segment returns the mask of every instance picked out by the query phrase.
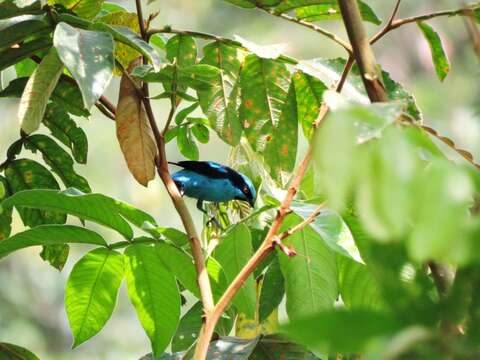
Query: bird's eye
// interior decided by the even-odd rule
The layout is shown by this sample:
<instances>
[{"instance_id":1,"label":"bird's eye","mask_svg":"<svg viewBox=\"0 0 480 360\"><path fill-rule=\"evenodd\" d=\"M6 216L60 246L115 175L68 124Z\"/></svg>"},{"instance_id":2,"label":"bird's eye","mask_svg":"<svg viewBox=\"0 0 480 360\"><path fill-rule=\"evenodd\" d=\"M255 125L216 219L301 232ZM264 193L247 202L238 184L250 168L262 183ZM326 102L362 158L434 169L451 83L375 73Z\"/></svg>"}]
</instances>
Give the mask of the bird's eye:
<instances>
[{"instance_id":1,"label":"bird's eye","mask_svg":"<svg viewBox=\"0 0 480 360\"><path fill-rule=\"evenodd\" d=\"M249 190L247 186L244 186L243 191L245 194L249 194L248 193Z\"/></svg>"}]
</instances>

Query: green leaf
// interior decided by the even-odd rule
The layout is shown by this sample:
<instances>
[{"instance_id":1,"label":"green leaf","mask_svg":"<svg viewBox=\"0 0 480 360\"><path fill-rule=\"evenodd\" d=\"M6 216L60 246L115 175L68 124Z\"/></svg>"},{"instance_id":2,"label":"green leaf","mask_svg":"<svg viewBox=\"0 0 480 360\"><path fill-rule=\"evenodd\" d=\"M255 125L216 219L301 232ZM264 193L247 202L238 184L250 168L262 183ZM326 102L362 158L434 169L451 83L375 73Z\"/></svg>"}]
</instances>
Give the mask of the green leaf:
<instances>
[{"instance_id":1,"label":"green leaf","mask_svg":"<svg viewBox=\"0 0 480 360\"><path fill-rule=\"evenodd\" d=\"M416 22L422 32L429 45L431 52L433 61L438 78L443 81L447 75L450 69L450 64L442 44L441 39L438 34L430 25L425 22Z\"/></svg>"},{"instance_id":2,"label":"green leaf","mask_svg":"<svg viewBox=\"0 0 480 360\"><path fill-rule=\"evenodd\" d=\"M61 5L67 9L72 11L79 16L83 18L90 19L94 18L101 9L103 4L104 0L49 0L49 3L53 5L56 4Z\"/></svg>"},{"instance_id":3,"label":"green leaf","mask_svg":"<svg viewBox=\"0 0 480 360\"><path fill-rule=\"evenodd\" d=\"M97 22L90 26L91 29L111 34L116 41L124 44L134 49L140 53L148 59L152 65L155 71L159 71L161 63L159 55L153 47L142 39L139 35L127 27L110 25L101 22Z\"/></svg>"},{"instance_id":4,"label":"green leaf","mask_svg":"<svg viewBox=\"0 0 480 360\"><path fill-rule=\"evenodd\" d=\"M239 94L239 88L237 83L240 69L240 63L237 48L230 46L218 41L216 41L206 45L203 49L204 56L200 63L217 67L220 71L218 75L211 83L211 87L198 91L198 97L202 109L208 118L213 129L217 132L221 139L231 145L235 145L239 143L242 130L242 126L238 118Z\"/></svg>"},{"instance_id":5,"label":"green leaf","mask_svg":"<svg viewBox=\"0 0 480 360\"><path fill-rule=\"evenodd\" d=\"M259 322L265 321L269 316L280 304L285 294L284 279L282 275L278 258L274 258L267 270L264 276L261 288L258 313L259 313Z\"/></svg>"},{"instance_id":6,"label":"green leaf","mask_svg":"<svg viewBox=\"0 0 480 360\"><path fill-rule=\"evenodd\" d=\"M392 127L386 130L379 141L373 142L365 153L361 168L358 169L359 177L356 187L356 202L360 217L366 229L377 239L385 241L398 239L405 235L410 230L411 222L411 214L417 206L417 199L412 198L414 177L421 171L418 150L407 141L400 130Z\"/></svg>"},{"instance_id":7,"label":"green leaf","mask_svg":"<svg viewBox=\"0 0 480 360\"><path fill-rule=\"evenodd\" d=\"M269 167L272 178L280 181L283 186L288 182L294 167L297 153L298 130L297 109L295 90L293 83L291 83L278 123L270 135L271 136L266 138L267 142L264 157L266 163Z\"/></svg>"},{"instance_id":8,"label":"green leaf","mask_svg":"<svg viewBox=\"0 0 480 360\"><path fill-rule=\"evenodd\" d=\"M103 32L84 30L75 28L61 21L55 29L53 41L60 57L63 62L77 82L81 90L85 106L89 110L103 93L108 85L113 75L114 61L113 51L114 49L114 43L111 35Z\"/></svg>"},{"instance_id":9,"label":"green leaf","mask_svg":"<svg viewBox=\"0 0 480 360\"><path fill-rule=\"evenodd\" d=\"M68 259L69 251L70 253L70 248L68 244L59 244L57 245L52 245L44 246L40 253L40 257L45 261L61 272Z\"/></svg>"},{"instance_id":10,"label":"green leaf","mask_svg":"<svg viewBox=\"0 0 480 360\"><path fill-rule=\"evenodd\" d=\"M39 51L46 50L51 47L52 42L50 38L46 37L41 38L32 40L22 44L18 47L9 48L2 51L0 51L0 71L5 69L25 59L30 57Z\"/></svg>"},{"instance_id":11,"label":"green leaf","mask_svg":"<svg viewBox=\"0 0 480 360\"><path fill-rule=\"evenodd\" d=\"M59 185L51 173L43 166L33 160L25 159L19 159L11 162L5 170L5 175L14 196L21 196L23 190L36 189L59 189ZM58 212L45 209L38 209L19 206L17 209L23 222L26 226L33 227L43 224L54 223L64 223L66 220L66 216ZM11 200L12 196L3 201L2 206L9 207L6 202Z\"/></svg>"},{"instance_id":12,"label":"green leaf","mask_svg":"<svg viewBox=\"0 0 480 360\"><path fill-rule=\"evenodd\" d=\"M33 152L40 151L45 162L51 167L52 171L59 176L66 187L74 187L81 191L87 193L92 191L86 179L76 173L73 167L74 162L70 155L52 139L45 135L38 134L30 136L25 139L25 148L29 149Z\"/></svg>"},{"instance_id":13,"label":"green leaf","mask_svg":"<svg viewBox=\"0 0 480 360\"><path fill-rule=\"evenodd\" d=\"M397 323L388 315L383 313L365 310L354 310L350 311L340 310L329 310L298 320L294 320L289 324L285 325L282 330L286 335L294 341L307 346L309 349L332 353L345 353L350 354L363 352L370 341L384 336L388 336L394 333L399 327Z\"/></svg>"},{"instance_id":14,"label":"green leaf","mask_svg":"<svg viewBox=\"0 0 480 360\"><path fill-rule=\"evenodd\" d=\"M293 76L293 81L295 88L297 110L298 116L298 120L306 137L310 139L313 133L313 125L318 116L323 98L323 92L328 89L325 84L316 78L297 70Z\"/></svg>"},{"instance_id":15,"label":"green leaf","mask_svg":"<svg viewBox=\"0 0 480 360\"><path fill-rule=\"evenodd\" d=\"M263 152L268 142L279 123L281 115L287 95L290 75L285 65L274 60L268 59L262 59L255 55L250 55L246 57L244 65L241 72L241 97L242 101L240 109L240 120L243 125L248 139L254 149L259 152Z\"/></svg>"},{"instance_id":16,"label":"green leaf","mask_svg":"<svg viewBox=\"0 0 480 360\"><path fill-rule=\"evenodd\" d=\"M330 113L328 119L322 127L317 140L317 149L316 168L319 187L318 192L323 191L334 209L341 209L345 204L346 199L352 194L355 182L358 176L359 162L362 161L358 145L381 135L384 130L396 120L401 113L401 104L395 103L375 103L367 106L355 105L344 107Z\"/></svg>"},{"instance_id":17,"label":"green leaf","mask_svg":"<svg viewBox=\"0 0 480 360\"><path fill-rule=\"evenodd\" d=\"M5 208L0 207L0 241L1 241L9 237L11 232L12 213L11 209ZM6 198L10 195L10 191L9 186L7 181L5 177L0 176L0 203Z\"/></svg>"},{"instance_id":18,"label":"green leaf","mask_svg":"<svg viewBox=\"0 0 480 360\"><path fill-rule=\"evenodd\" d=\"M38 65L36 62L29 58L26 58L15 64L15 70L18 78L24 77L28 77L32 75L35 69Z\"/></svg>"},{"instance_id":19,"label":"green leaf","mask_svg":"<svg viewBox=\"0 0 480 360\"><path fill-rule=\"evenodd\" d=\"M8 206L25 207L29 209L37 209L48 210L71 214L85 220L89 220L108 227L117 231L130 240L133 236L133 230L125 219L139 227L146 221L155 223L154 219L148 214L125 203L101 194L84 194L74 189L68 189L65 191L41 190L30 190L17 193L3 201L3 206Z\"/></svg>"},{"instance_id":20,"label":"green leaf","mask_svg":"<svg viewBox=\"0 0 480 360\"><path fill-rule=\"evenodd\" d=\"M325 84L328 88L332 88L339 80L343 71L346 60L341 58L333 59L326 59L318 58L312 60L304 61L300 61L297 68L306 74L316 78ZM382 79L386 89L389 100L399 100L404 102L406 112L416 120L421 121L422 116L414 98L402 85L392 80L388 72L382 71ZM351 70L342 90L342 95L346 96L348 100L362 104L370 104L357 66L355 64Z\"/></svg>"},{"instance_id":21,"label":"green leaf","mask_svg":"<svg viewBox=\"0 0 480 360\"><path fill-rule=\"evenodd\" d=\"M178 279L183 286L193 294L198 297L200 296L199 288L198 288L196 271L193 262L192 258L181 250L173 246L166 243L159 243L155 245L155 250L158 257L166 269Z\"/></svg>"},{"instance_id":22,"label":"green leaf","mask_svg":"<svg viewBox=\"0 0 480 360\"><path fill-rule=\"evenodd\" d=\"M247 226L243 224L239 224L230 230L221 240L220 244L215 248L213 256L219 262L223 269L227 280L230 284L252 255L252 247L250 231ZM233 303L237 308L249 318L253 318L255 313L256 301L256 291L253 277L249 276L233 299Z\"/></svg>"},{"instance_id":23,"label":"green leaf","mask_svg":"<svg viewBox=\"0 0 480 360\"><path fill-rule=\"evenodd\" d=\"M182 126L178 128L177 137L177 146L180 152L187 158L193 160L199 160L199 151L197 145L192 137L190 130L187 126Z\"/></svg>"},{"instance_id":24,"label":"green leaf","mask_svg":"<svg viewBox=\"0 0 480 360\"><path fill-rule=\"evenodd\" d=\"M174 276L167 270L163 266L156 252L154 247L141 244L136 244L128 247L125 251L126 259L126 274L128 293L131 301L136 310L138 317L152 344L152 350L156 356L161 355L170 342L170 340L174 334L179 321L180 311L180 296Z\"/></svg>"},{"instance_id":25,"label":"green leaf","mask_svg":"<svg viewBox=\"0 0 480 360\"><path fill-rule=\"evenodd\" d=\"M250 0L223 0L225 1L243 8L255 8L256 6L254 2Z\"/></svg>"},{"instance_id":26,"label":"green leaf","mask_svg":"<svg viewBox=\"0 0 480 360\"><path fill-rule=\"evenodd\" d=\"M52 27L48 20L47 15L23 15L4 20L0 20L0 49L8 48L15 44L22 42L25 38L29 37L33 34L38 35L48 34L52 29Z\"/></svg>"},{"instance_id":27,"label":"green leaf","mask_svg":"<svg viewBox=\"0 0 480 360\"><path fill-rule=\"evenodd\" d=\"M177 66L182 67L196 64L197 50L194 38L190 36L180 35L176 35L169 39L166 45L166 49L167 59L171 62L175 61Z\"/></svg>"},{"instance_id":28,"label":"green leaf","mask_svg":"<svg viewBox=\"0 0 480 360\"><path fill-rule=\"evenodd\" d=\"M250 360L283 359L302 360L320 360L320 359L300 345L289 341L277 334L273 334L271 335L262 335L257 344L252 354L247 358Z\"/></svg>"},{"instance_id":29,"label":"green leaf","mask_svg":"<svg viewBox=\"0 0 480 360\"><path fill-rule=\"evenodd\" d=\"M88 142L86 135L82 129L78 127L66 112L60 107L54 104L48 104L43 122L43 124L50 130L51 134L65 145L70 148L74 158L78 163L84 164L87 162Z\"/></svg>"},{"instance_id":30,"label":"green leaf","mask_svg":"<svg viewBox=\"0 0 480 360\"><path fill-rule=\"evenodd\" d=\"M10 254L15 251L28 247L34 246L61 245L70 243L87 244L107 246L105 240L97 233L82 227L70 225L52 225L41 225L36 227L16 234L0 242L0 259Z\"/></svg>"},{"instance_id":31,"label":"green leaf","mask_svg":"<svg viewBox=\"0 0 480 360\"><path fill-rule=\"evenodd\" d=\"M124 259L123 255L112 250L102 248L98 248L88 253L79 260L74 266L67 281L65 293L65 306L67 315L74 339L73 347L77 346L89 339L100 331L112 315L117 299L118 291L124 275Z\"/></svg>"},{"instance_id":32,"label":"green leaf","mask_svg":"<svg viewBox=\"0 0 480 360\"><path fill-rule=\"evenodd\" d=\"M174 228L164 227L152 227L150 224L146 223L142 225L142 229L143 229L151 234L157 238L161 236L171 241L176 247L181 247L189 243L188 237L185 233Z\"/></svg>"},{"instance_id":33,"label":"green leaf","mask_svg":"<svg viewBox=\"0 0 480 360\"><path fill-rule=\"evenodd\" d=\"M472 181L467 172L446 160L435 160L421 173L414 190L415 205L414 212L414 223L413 230L407 244L409 252L413 259L420 262L431 260L437 260L450 263L464 263L471 258L472 248L465 233L469 217L468 212L473 200L474 188ZM454 246L452 246L452 239L455 239Z\"/></svg>"},{"instance_id":34,"label":"green leaf","mask_svg":"<svg viewBox=\"0 0 480 360\"><path fill-rule=\"evenodd\" d=\"M28 350L24 348L17 345L11 344L10 343L0 342L0 358L7 360L41 360L37 356Z\"/></svg>"},{"instance_id":35,"label":"green leaf","mask_svg":"<svg viewBox=\"0 0 480 360\"><path fill-rule=\"evenodd\" d=\"M18 117L20 121L22 130L26 133L29 134L37 130L39 127L44 115L47 103L62 73L64 67L55 49L51 49L48 53L42 60L28 81L23 92L18 111Z\"/></svg>"},{"instance_id":36,"label":"green leaf","mask_svg":"<svg viewBox=\"0 0 480 360\"><path fill-rule=\"evenodd\" d=\"M294 6L297 19L311 22L327 20L339 20L342 18L339 6L337 0L284 0L275 10L276 13L282 13L282 7L286 8ZM370 22L376 25L380 25L382 21L377 16L371 8L371 7L362 1L358 1L360 11L363 21ZM308 5L302 7L302 3ZM314 5L315 3L319 5Z\"/></svg>"},{"instance_id":37,"label":"green leaf","mask_svg":"<svg viewBox=\"0 0 480 360\"><path fill-rule=\"evenodd\" d=\"M339 276L339 288L341 297L343 302L348 309L365 309L378 310L383 306L383 302L379 288L373 275L368 267L349 258L344 256L338 256L337 261Z\"/></svg>"},{"instance_id":38,"label":"green leaf","mask_svg":"<svg viewBox=\"0 0 480 360\"><path fill-rule=\"evenodd\" d=\"M196 139L200 142L206 144L209 140L209 131L207 127L201 124L196 124L191 127L192 134L196 137Z\"/></svg>"},{"instance_id":39,"label":"green leaf","mask_svg":"<svg viewBox=\"0 0 480 360\"><path fill-rule=\"evenodd\" d=\"M175 123L178 125L182 124L182 123L188 115L194 111L198 106L200 104L196 103L193 103L193 104L181 110L176 114L175 119Z\"/></svg>"},{"instance_id":40,"label":"green leaf","mask_svg":"<svg viewBox=\"0 0 480 360\"><path fill-rule=\"evenodd\" d=\"M282 253L279 254L280 266L285 280L286 302L287 313L290 319L294 320L332 307L338 295L337 270L335 254L324 242L318 233L308 226L285 239L285 245L290 246L297 252L297 256L288 257ZM291 214L285 220L282 226L283 231L299 223L302 219L297 215Z\"/></svg>"},{"instance_id":41,"label":"green leaf","mask_svg":"<svg viewBox=\"0 0 480 360\"><path fill-rule=\"evenodd\" d=\"M26 14L38 14L44 12L41 8L41 1L31 1L30 3L24 4L15 0L4 0L0 9L0 19L9 18L9 17L18 16Z\"/></svg>"}]
</instances>

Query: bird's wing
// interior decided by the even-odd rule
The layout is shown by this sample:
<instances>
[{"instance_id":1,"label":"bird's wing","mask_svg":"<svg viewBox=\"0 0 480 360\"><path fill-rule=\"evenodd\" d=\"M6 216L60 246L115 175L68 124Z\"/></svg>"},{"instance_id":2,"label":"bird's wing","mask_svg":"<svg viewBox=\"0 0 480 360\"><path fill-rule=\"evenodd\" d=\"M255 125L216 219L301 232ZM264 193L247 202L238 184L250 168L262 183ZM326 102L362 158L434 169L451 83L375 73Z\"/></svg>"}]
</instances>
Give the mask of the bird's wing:
<instances>
[{"instance_id":1,"label":"bird's wing","mask_svg":"<svg viewBox=\"0 0 480 360\"><path fill-rule=\"evenodd\" d=\"M206 161L180 161L175 164L188 170L192 171L210 178L228 178L229 173L233 170L223 165L214 162Z\"/></svg>"}]
</instances>

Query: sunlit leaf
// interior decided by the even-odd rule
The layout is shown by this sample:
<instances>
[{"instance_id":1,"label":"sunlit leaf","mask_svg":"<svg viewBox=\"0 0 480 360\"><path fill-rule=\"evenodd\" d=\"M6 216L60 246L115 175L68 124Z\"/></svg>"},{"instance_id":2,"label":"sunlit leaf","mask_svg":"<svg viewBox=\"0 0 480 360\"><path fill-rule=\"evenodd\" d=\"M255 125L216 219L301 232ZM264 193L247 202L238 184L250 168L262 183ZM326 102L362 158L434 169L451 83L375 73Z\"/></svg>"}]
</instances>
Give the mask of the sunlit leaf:
<instances>
[{"instance_id":1,"label":"sunlit leaf","mask_svg":"<svg viewBox=\"0 0 480 360\"><path fill-rule=\"evenodd\" d=\"M27 247L36 246L61 245L70 243L106 246L105 240L97 233L82 227L70 225L41 225L36 227L16 234L0 242L0 259L16 251Z\"/></svg>"},{"instance_id":2,"label":"sunlit leaf","mask_svg":"<svg viewBox=\"0 0 480 360\"><path fill-rule=\"evenodd\" d=\"M119 288L124 275L124 260L123 255L112 250L102 248L98 248L88 253L79 260L74 266L67 281L65 293L65 307L74 339L73 348L84 342L99 332L111 316L115 307Z\"/></svg>"},{"instance_id":3,"label":"sunlit leaf","mask_svg":"<svg viewBox=\"0 0 480 360\"><path fill-rule=\"evenodd\" d=\"M17 193L3 201L3 206L7 206L24 207L31 211L39 211L34 209L47 210L70 214L84 220L92 221L108 227L117 231L124 236L129 239L133 237L133 230L125 219L139 227L146 221L150 222L154 224L155 220L148 214L132 206L120 201L101 194L84 194L74 189L68 189L65 191L41 190L30 190ZM7 178L11 184L9 177L7 171Z\"/></svg>"},{"instance_id":4,"label":"sunlit leaf","mask_svg":"<svg viewBox=\"0 0 480 360\"><path fill-rule=\"evenodd\" d=\"M256 151L263 152L272 133L278 125L286 98L289 84L289 73L285 65L274 60L260 58L255 55L248 55L241 72L241 95L240 120L243 126L248 139L252 146Z\"/></svg>"},{"instance_id":5,"label":"sunlit leaf","mask_svg":"<svg viewBox=\"0 0 480 360\"><path fill-rule=\"evenodd\" d=\"M56 48L61 59L77 82L81 90L85 106L89 110L103 93L111 80L114 66L114 58L113 53L114 47L114 43L111 35L104 32L93 31L78 29L71 26L61 21L56 27L53 40Z\"/></svg>"},{"instance_id":6,"label":"sunlit leaf","mask_svg":"<svg viewBox=\"0 0 480 360\"><path fill-rule=\"evenodd\" d=\"M218 75L211 83L211 87L197 92L203 112L207 115L211 125L222 139L231 145L235 145L239 142L242 131L242 127L238 117L239 95L239 89L237 84L240 68L240 62L237 55L237 49L217 41L206 45L203 50L204 56L200 63L217 67L220 71Z\"/></svg>"},{"instance_id":7,"label":"sunlit leaf","mask_svg":"<svg viewBox=\"0 0 480 360\"><path fill-rule=\"evenodd\" d=\"M169 343L176 330L179 321L180 311L180 296L174 276L165 268L156 254L154 247L141 244L136 244L128 247L125 251L126 259L126 273L127 285L129 297L137 313L139 319L152 344L152 349L155 355L161 355Z\"/></svg>"},{"instance_id":8,"label":"sunlit leaf","mask_svg":"<svg viewBox=\"0 0 480 360\"><path fill-rule=\"evenodd\" d=\"M176 139L177 141L177 146L181 153L187 158L193 160L199 160L199 151L197 145L192 137L192 134L190 130L187 126L181 126L178 130Z\"/></svg>"},{"instance_id":9,"label":"sunlit leaf","mask_svg":"<svg viewBox=\"0 0 480 360\"><path fill-rule=\"evenodd\" d=\"M23 131L28 134L36 131L39 127L44 115L47 103L62 73L64 67L55 49L51 49L38 66L28 81L23 92L18 111L18 117Z\"/></svg>"},{"instance_id":10,"label":"sunlit leaf","mask_svg":"<svg viewBox=\"0 0 480 360\"><path fill-rule=\"evenodd\" d=\"M432 58L438 78L439 78L442 82L447 75L450 69L449 61L445 52L442 44L441 39L438 34L428 23L424 22L416 22L422 32L429 45L432 54Z\"/></svg>"}]
</instances>

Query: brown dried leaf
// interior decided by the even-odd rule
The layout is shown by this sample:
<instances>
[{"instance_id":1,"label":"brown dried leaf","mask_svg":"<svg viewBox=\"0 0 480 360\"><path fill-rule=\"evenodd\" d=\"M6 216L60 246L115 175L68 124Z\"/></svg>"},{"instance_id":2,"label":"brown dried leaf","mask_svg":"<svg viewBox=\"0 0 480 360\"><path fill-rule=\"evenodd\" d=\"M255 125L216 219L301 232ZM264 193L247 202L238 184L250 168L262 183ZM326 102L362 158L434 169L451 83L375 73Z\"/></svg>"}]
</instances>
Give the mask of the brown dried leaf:
<instances>
[{"instance_id":1,"label":"brown dried leaf","mask_svg":"<svg viewBox=\"0 0 480 360\"><path fill-rule=\"evenodd\" d=\"M140 97L130 79L123 75L121 79L118 105L116 115L116 129L118 139L128 167L135 179L142 185L147 186L149 181L155 177L155 158L157 150L151 129L147 120L145 111ZM141 57L130 63L128 70L129 72L136 66L140 64ZM139 87L141 82L134 79Z\"/></svg>"}]
</instances>

